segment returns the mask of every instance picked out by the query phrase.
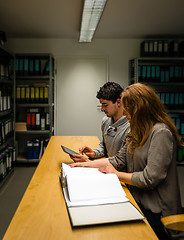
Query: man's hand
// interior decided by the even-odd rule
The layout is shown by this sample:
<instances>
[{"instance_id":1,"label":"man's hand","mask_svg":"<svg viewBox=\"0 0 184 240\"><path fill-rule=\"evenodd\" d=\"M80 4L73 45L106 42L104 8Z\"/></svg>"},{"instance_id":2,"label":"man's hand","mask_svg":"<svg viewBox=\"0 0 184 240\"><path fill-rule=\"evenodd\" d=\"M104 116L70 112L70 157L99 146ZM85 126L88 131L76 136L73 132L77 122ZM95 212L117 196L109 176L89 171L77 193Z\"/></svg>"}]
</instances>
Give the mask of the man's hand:
<instances>
[{"instance_id":1,"label":"man's hand","mask_svg":"<svg viewBox=\"0 0 184 240\"><path fill-rule=\"evenodd\" d=\"M92 149L87 146L85 146L80 148L79 147L79 151L82 155L85 154L89 157L91 158L95 158L95 153Z\"/></svg>"},{"instance_id":2,"label":"man's hand","mask_svg":"<svg viewBox=\"0 0 184 240\"><path fill-rule=\"evenodd\" d=\"M83 155L72 154L71 156L70 154L70 158L75 162L89 162L90 161L88 157Z\"/></svg>"}]
</instances>

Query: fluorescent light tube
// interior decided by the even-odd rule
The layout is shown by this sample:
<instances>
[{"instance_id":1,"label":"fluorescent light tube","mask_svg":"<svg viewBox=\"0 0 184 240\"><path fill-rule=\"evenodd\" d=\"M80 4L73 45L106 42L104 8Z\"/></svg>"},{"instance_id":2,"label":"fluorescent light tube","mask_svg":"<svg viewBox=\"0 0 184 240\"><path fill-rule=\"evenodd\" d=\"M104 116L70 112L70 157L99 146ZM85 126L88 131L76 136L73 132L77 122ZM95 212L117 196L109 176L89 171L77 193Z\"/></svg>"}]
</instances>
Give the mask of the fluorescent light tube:
<instances>
[{"instance_id":1,"label":"fluorescent light tube","mask_svg":"<svg viewBox=\"0 0 184 240\"><path fill-rule=\"evenodd\" d=\"M84 3L83 11L82 16L81 28L80 33L80 37L79 42L91 42L101 17L105 7L107 0L85 0Z\"/></svg>"}]
</instances>

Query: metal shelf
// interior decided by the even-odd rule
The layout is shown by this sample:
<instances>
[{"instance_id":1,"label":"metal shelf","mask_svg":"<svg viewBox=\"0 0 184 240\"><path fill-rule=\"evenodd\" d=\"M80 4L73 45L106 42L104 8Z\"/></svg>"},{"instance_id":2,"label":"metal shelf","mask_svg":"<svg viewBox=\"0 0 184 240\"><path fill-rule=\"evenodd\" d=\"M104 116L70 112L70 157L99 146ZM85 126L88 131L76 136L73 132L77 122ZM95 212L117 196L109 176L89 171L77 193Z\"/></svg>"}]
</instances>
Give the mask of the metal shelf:
<instances>
[{"instance_id":1,"label":"metal shelf","mask_svg":"<svg viewBox=\"0 0 184 240\"><path fill-rule=\"evenodd\" d=\"M184 69L184 57L140 57L129 60L129 78L130 84L136 83L138 82L152 86L158 93L162 93L163 95L167 93L171 93L175 95L176 94L183 94L180 96L184 96L184 75L182 74L176 74L176 72L171 75L171 69L174 71L170 66L178 70L178 68L183 74ZM178 98L178 104L171 104L170 95L169 96L169 100L163 102L166 106L169 113L178 114L178 118L183 121L184 108L184 104L183 99L180 103ZM157 66L159 69L159 73L156 77L156 68L155 72L151 72L154 68L149 66ZM178 166L184 166L184 162L180 162L176 161ZM165 73L165 68L167 71L167 78L160 75ZM181 131L181 125L177 128ZM168 81L162 81L166 79Z\"/></svg>"},{"instance_id":2,"label":"metal shelf","mask_svg":"<svg viewBox=\"0 0 184 240\"><path fill-rule=\"evenodd\" d=\"M9 88L11 88L11 92L13 93L13 96L15 96L15 55L3 46L0 46L0 62L6 69L10 65L12 60L13 60L13 70L12 68L10 72L8 68L8 73L5 75L0 77L0 85L5 87L6 90L7 86ZM0 112L0 121L4 121L4 119L10 117L15 123L15 101L12 97L12 95L8 95L11 99L11 108ZM6 136L6 140L0 147L0 152L2 153L6 150L7 150L9 146L15 147L15 132L13 132L13 134ZM13 161L11 165L8 165L9 170L7 170L6 175L0 182L0 187L4 184L11 175L11 174L13 171L14 166ZM4 169L6 169L8 167L4 164L3 164Z\"/></svg>"},{"instance_id":3,"label":"metal shelf","mask_svg":"<svg viewBox=\"0 0 184 240\"><path fill-rule=\"evenodd\" d=\"M0 111L0 117L4 117L5 116L13 113L13 109L8 109L10 110Z\"/></svg>"},{"instance_id":4,"label":"metal shelf","mask_svg":"<svg viewBox=\"0 0 184 240\"><path fill-rule=\"evenodd\" d=\"M9 84L13 85L13 79L1 78L0 79L0 83L3 84Z\"/></svg>"},{"instance_id":5,"label":"metal shelf","mask_svg":"<svg viewBox=\"0 0 184 240\"><path fill-rule=\"evenodd\" d=\"M150 81L139 81L140 83L147 84L154 86L165 86L166 83L168 85L166 86L171 86L171 87L175 86L179 87L177 86L182 87L180 86L184 87L184 82L173 82L175 81L171 82L156 82L152 81L154 82ZM132 78L131 80L133 80Z\"/></svg>"},{"instance_id":6,"label":"metal shelf","mask_svg":"<svg viewBox=\"0 0 184 240\"><path fill-rule=\"evenodd\" d=\"M39 80L37 81L43 81L48 80L49 81L50 80L50 76L48 75L43 76L37 75L32 76L30 75L22 75L24 76L20 75L22 76L16 76L16 80L35 80L33 81L37 80L35 81ZM25 82L24 83L25 85Z\"/></svg>"},{"instance_id":7,"label":"metal shelf","mask_svg":"<svg viewBox=\"0 0 184 240\"><path fill-rule=\"evenodd\" d=\"M14 172L14 168L12 168L7 174L4 179L3 178L0 182L0 188L2 188L2 187L9 178Z\"/></svg>"},{"instance_id":8,"label":"metal shelf","mask_svg":"<svg viewBox=\"0 0 184 240\"><path fill-rule=\"evenodd\" d=\"M165 56L167 57L139 57L135 58L135 59L143 61L172 61L170 62L177 61L184 61L184 57L169 57Z\"/></svg>"},{"instance_id":9,"label":"metal shelf","mask_svg":"<svg viewBox=\"0 0 184 240\"><path fill-rule=\"evenodd\" d=\"M40 159L27 159L26 157L22 156L18 156L16 162L17 163L39 163Z\"/></svg>"},{"instance_id":10,"label":"metal shelf","mask_svg":"<svg viewBox=\"0 0 184 240\"><path fill-rule=\"evenodd\" d=\"M51 105L47 103L19 103L15 105L17 106L15 107L48 107Z\"/></svg>"},{"instance_id":11,"label":"metal shelf","mask_svg":"<svg viewBox=\"0 0 184 240\"><path fill-rule=\"evenodd\" d=\"M180 162L177 162L177 166L184 166L184 161Z\"/></svg>"},{"instance_id":12,"label":"metal shelf","mask_svg":"<svg viewBox=\"0 0 184 240\"><path fill-rule=\"evenodd\" d=\"M27 130L25 131L16 131L16 134L40 134L38 135L43 134L50 134L50 131L48 130Z\"/></svg>"},{"instance_id":13,"label":"metal shelf","mask_svg":"<svg viewBox=\"0 0 184 240\"><path fill-rule=\"evenodd\" d=\"M1 151L7 147L8 145L13 143L14 145L14 140L13 136L11 137L7 140L5 140L7 141L0 146L0 151Z\"/></svg>"},{"instance_id":14,"label":"metal shelf","mask_svg":"<svg viewBox=\"0 0 184 240\"><path fill-rule=\"evenodd\" d=\"M54 65L54 57L50 54L42 54L36 53L30 54L24 53L26 54L16 54L16 58L22 61L22 59L28 59L28 62L33 59L38 59L40 63L40 68L36 75L31 74L27 70L25 75L24 70L19 71L16 76L16 86L39 86L48 86L48 103L44 102L40 103L38 102L32 103L30 102L26 103L20 102L16 104L16 114L17 114L16 118L18 122L26 122L26 118L27 108L40 108L40 111L49 112L50 124L49 130L28 130L24 128L23 131L16 131L16 138L18 143L18 147L17 154L18 155L17 160L19 162L30 163L34 163L40 160L32 160L26 159L26 153L24 157L19 157L20 153L27 151L27 141L32 141L33 143L36 138L40 140L40 142L44 139L49 139L53 135L54 121L54 108L53 110L54 102L54 90L55 86L54 77L55 72ZM49 71L45 71L47 64L49 64ZM22 129L17 129L20 130Z\"/></svg>"}]
</instances>

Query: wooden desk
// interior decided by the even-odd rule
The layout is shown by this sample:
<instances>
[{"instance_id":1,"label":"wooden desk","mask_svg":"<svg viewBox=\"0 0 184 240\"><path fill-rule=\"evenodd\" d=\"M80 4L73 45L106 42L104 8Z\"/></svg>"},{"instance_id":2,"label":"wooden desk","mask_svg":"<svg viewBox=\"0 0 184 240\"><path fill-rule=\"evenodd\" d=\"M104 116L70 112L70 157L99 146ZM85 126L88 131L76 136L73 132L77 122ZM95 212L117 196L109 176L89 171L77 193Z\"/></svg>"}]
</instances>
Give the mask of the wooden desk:
<instances>
[{"instance_id":1,"label":"wooden desk","mask_svg":"<svg viewBox=\"0 0 184 240\"><path fill-rule=\"evenodd\" d=\"M44 154L36 170L13 218L4 236L3 240L59 240L99 240L134 239L138 240L149 239L158 239L147 222L147 220L132 222L126 222L115 224L101 225L77 228L72 229L60 184L59 177L61 166L61 162L69 163L71 160L67 154L63 152L60 146L62 144L71 148L77 152L80 146L87 145L95 148L99 142L98 138L93 136L86 136L82 137L78 136L73 137L67 136L55 136L52 137ZM132 202L137 206L134 200L127 189L124 187L127 195L131 202Z\"/></svg>"}]
</instances>

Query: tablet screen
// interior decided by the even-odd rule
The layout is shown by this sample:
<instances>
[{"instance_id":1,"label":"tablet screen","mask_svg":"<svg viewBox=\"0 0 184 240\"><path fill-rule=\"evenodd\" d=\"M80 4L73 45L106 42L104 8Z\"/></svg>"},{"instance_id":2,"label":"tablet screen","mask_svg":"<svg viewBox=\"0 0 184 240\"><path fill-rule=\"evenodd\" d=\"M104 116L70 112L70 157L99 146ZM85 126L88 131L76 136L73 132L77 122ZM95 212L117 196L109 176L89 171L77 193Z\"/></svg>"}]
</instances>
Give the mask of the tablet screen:
<instances>
[{"instance_id":1,"label":"tablet screen","mask_svg":"<svg viewBox=\"0 0 184 240\"><path fill-rule=\"evenodd\" d=\"M64 152L68 153L70 155L75 154L80 155L80 154L68 148L61 145L62 148Z\"/></svg>"}]
</instances>

